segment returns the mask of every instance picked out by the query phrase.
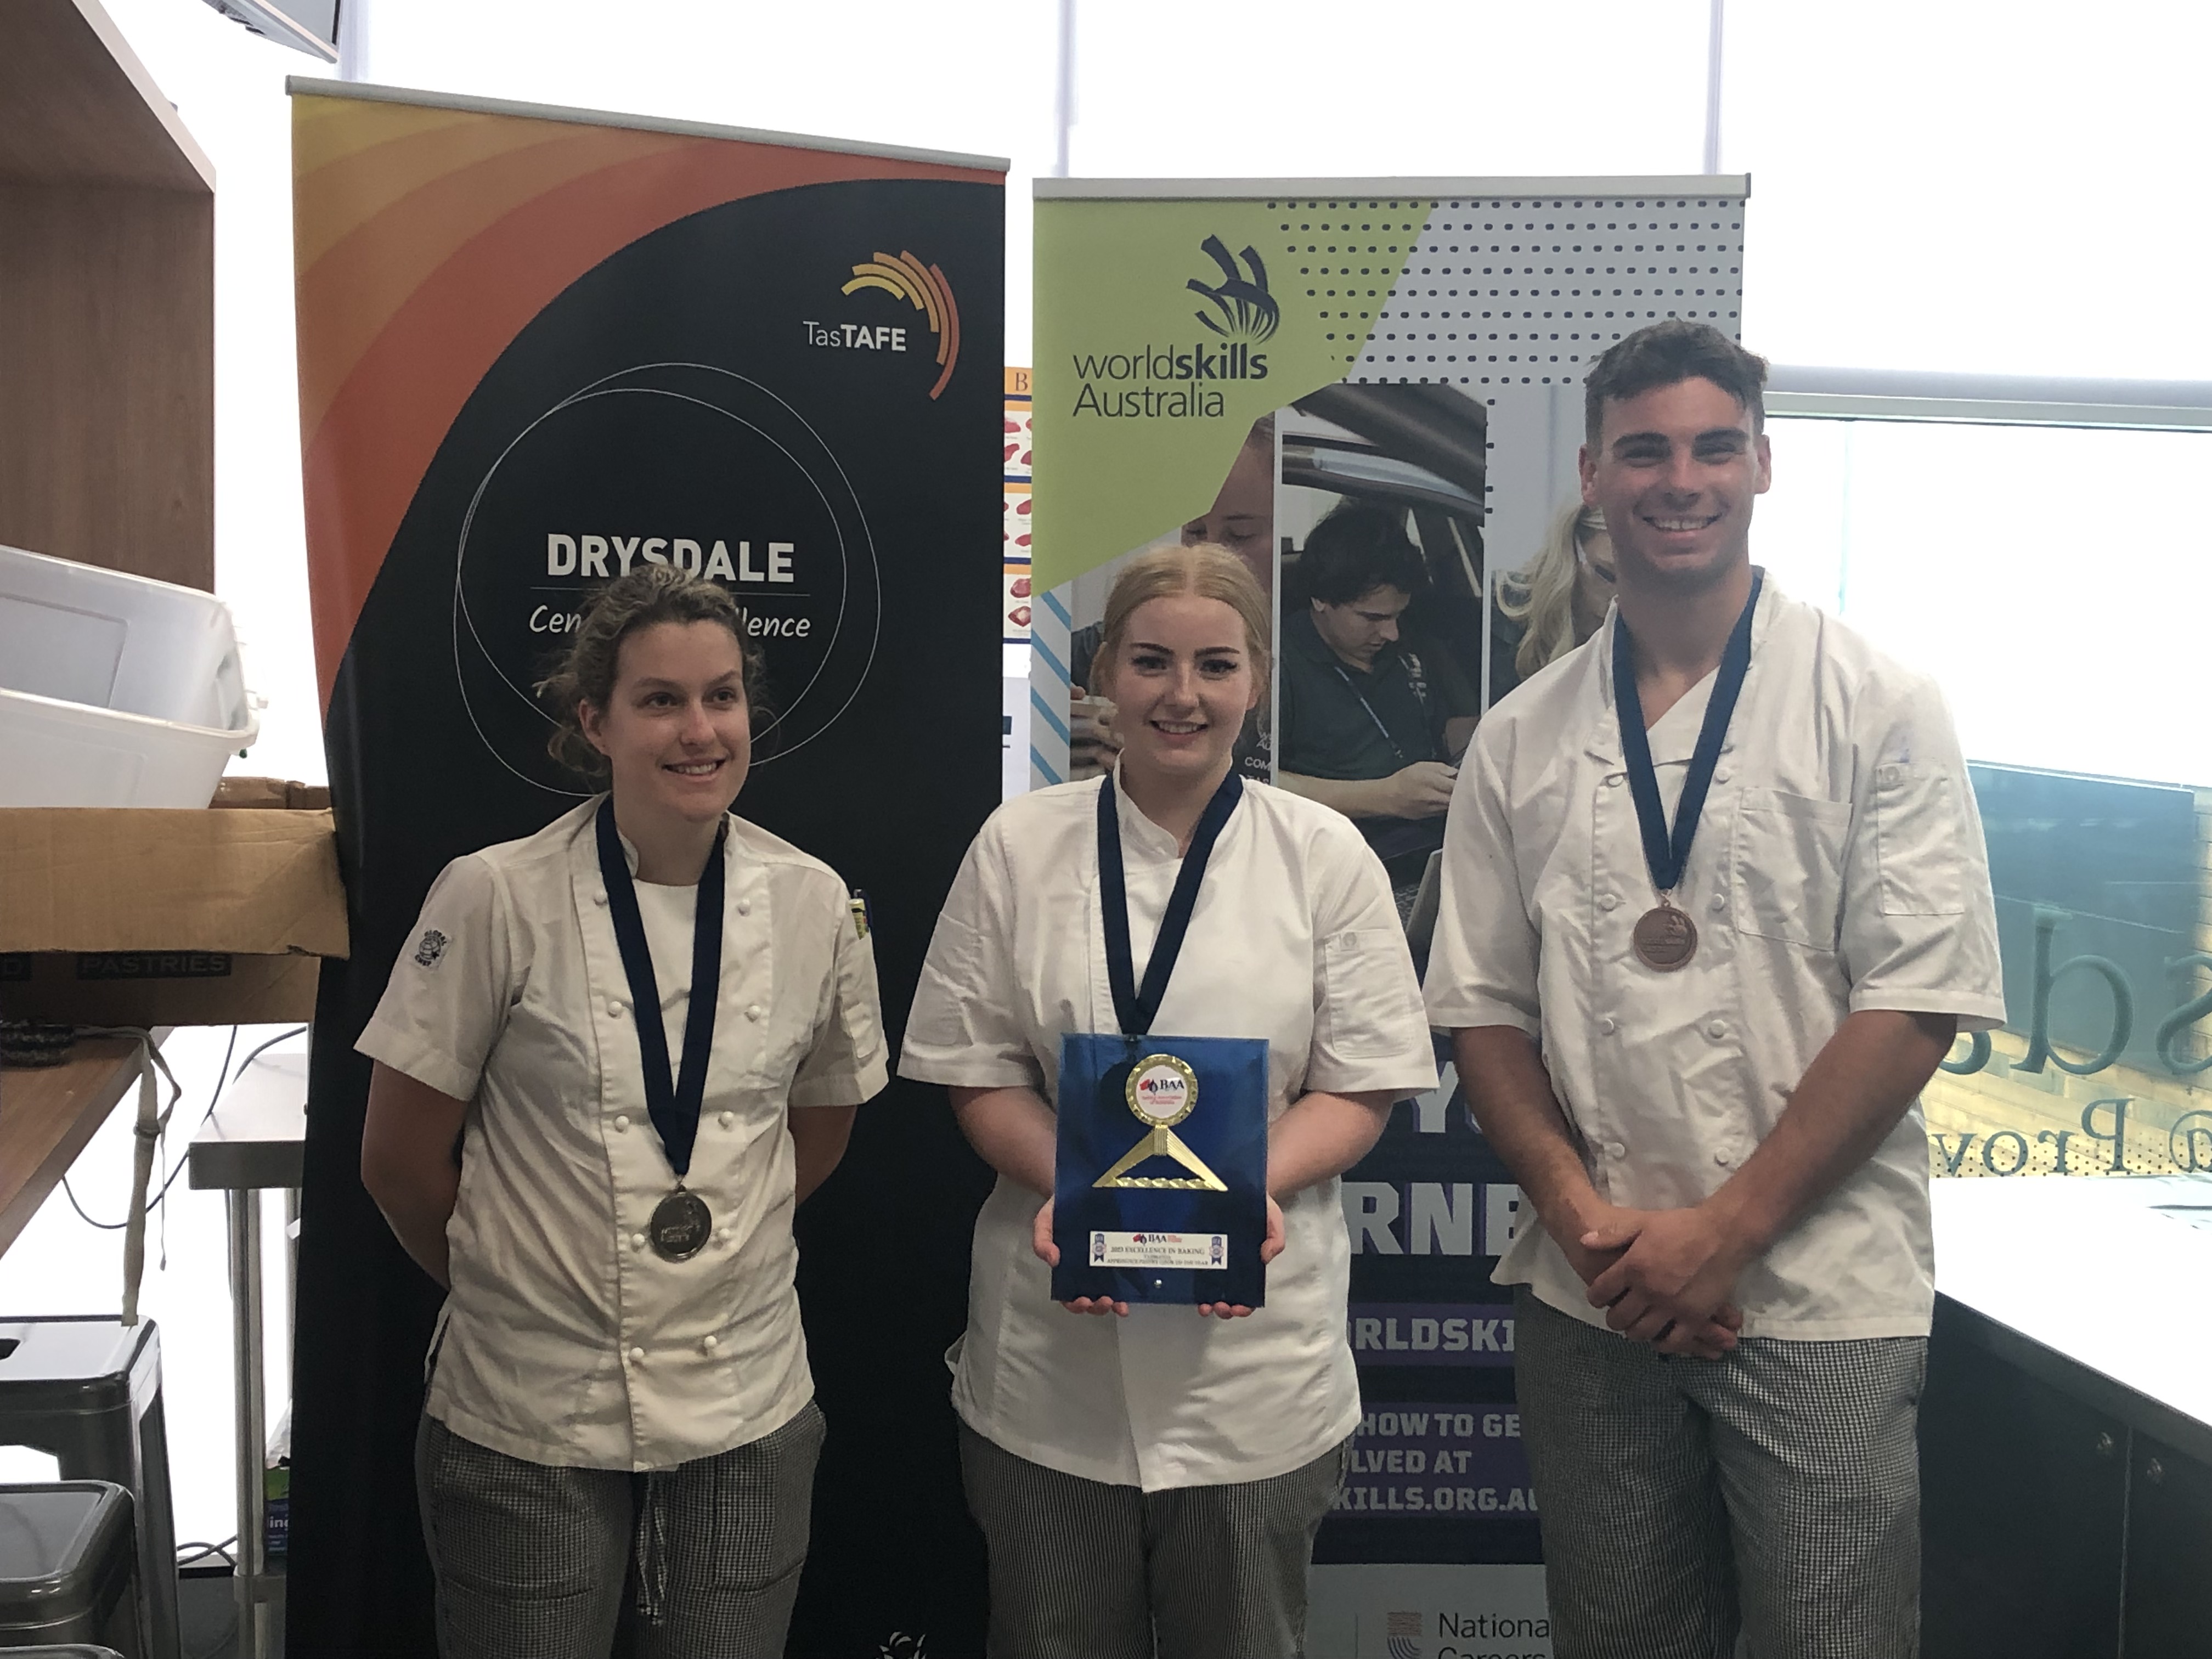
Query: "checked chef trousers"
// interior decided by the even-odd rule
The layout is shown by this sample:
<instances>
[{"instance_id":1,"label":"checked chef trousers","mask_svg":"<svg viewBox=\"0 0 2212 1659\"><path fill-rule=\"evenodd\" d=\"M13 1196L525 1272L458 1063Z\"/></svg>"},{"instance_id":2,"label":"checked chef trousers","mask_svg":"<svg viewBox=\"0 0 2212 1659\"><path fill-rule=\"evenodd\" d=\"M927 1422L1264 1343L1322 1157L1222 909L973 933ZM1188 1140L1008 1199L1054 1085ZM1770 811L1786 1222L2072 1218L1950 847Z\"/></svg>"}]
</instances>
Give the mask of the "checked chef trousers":
<instances>
[{"instance_id":1,"label":"checked chef trousers","mask_svg":"<svg viewBox=\"0 0 2212 1659\"><path fill-rule=\"evenodd\" d=\"M1542 1527L1547 1589L1559 1659L1917 1659L1918 1651L1919 1543L1916 1419L1926 1364L1924 1337L1814 1341L1748 1338L1720 1361L1672 1357L1549 1308L1522 1287L1516 1291L1516 1384Z\"/></svg>"},{"instance_id":2,"label":"checked chef trousers","mask_svg":"<svg viewBox=\"0 0 2212 1659\"><path fill-rule=\"evenodd\" d=\"M437 1629L441 1659L606 1659L611 1650L639 1659L781 1659L807 1547L814 1470L825 1432L823 1415L811 1401L794 1420L761 1439L713 1456L648 1473L540 1466L472 1443L426 1415L417 1437L416 1468L424 1532L437 1584Z\"/></svg>"}]
</instances>

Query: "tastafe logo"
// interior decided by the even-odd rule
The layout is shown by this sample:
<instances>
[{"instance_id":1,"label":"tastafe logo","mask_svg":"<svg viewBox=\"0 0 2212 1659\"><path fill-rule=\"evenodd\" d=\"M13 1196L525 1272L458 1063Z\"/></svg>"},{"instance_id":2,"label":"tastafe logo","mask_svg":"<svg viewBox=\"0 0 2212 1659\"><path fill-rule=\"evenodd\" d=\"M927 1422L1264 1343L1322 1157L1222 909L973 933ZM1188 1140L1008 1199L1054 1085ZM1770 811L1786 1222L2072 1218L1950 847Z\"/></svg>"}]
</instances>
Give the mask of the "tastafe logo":
<instances>
[{"instance_id":1,"label":"tastafe logo","mask_svg":"<svg viewBox=\"0 0 2212 1659\"><path fill-rule=\"evenodd\" d=\"M924 313L938 343L934 358L941 370L928 395L933 400L939 398L949 382L957 362L960 334L958 313L951 285L938 265L924 266L916 256L905 250L894 256L878 251L871 260L852 266L853 277L840 290L848 296L865 289L878 289L908 301L913 307Z\"/></svg>"},{"instance_id":2,"label":"tastafe logo","mask_svg":"<svg viewBox=\"0 0 2212 1659\"><path fill-rule=\"evenodd\" d=\"M1249 245L1240 254L1245 269L1242 270L1218 236L1209 235L1200 247L1218 266L1223 280L1213 287L1193 277L1184 286L1210 301L1210 307L1193 313L1202 325L1226 340L1257 343L1270 339L1279 324L1279 307L1270 294L1264 264L1255 249Z\"/></svg>"},{"instance_id":3,"label":"tastafe logo","mask_svg":"<svg viewBox=\"0 0 2212 1659\"><path fill-rule=\"evenodd\" d=\"M1421 1626L1421 1614L1417 1612L1392 1612L1386 1614L1385 1624L1386 1644L1389 1659L1421 1659L1422 1647L1419 1640Z\"/></svg>"}]
</instances>

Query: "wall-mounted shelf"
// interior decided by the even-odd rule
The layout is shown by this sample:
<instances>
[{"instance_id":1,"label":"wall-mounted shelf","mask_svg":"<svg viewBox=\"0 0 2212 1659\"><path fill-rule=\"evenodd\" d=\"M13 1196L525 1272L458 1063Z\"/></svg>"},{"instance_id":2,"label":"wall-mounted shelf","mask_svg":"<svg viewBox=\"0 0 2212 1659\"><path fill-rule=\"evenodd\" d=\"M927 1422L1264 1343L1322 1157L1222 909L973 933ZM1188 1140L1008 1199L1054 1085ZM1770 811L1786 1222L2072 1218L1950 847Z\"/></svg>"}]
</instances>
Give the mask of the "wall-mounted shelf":
<instances>
[{"instance_id":1,"label":"wall-mounted shelf","mask_svg":"<svg viewBox=\"0 0 2212 1659\"><path fill-rule=\"evenodd\" d=\"M0 543L206 589L213 586L213 167L96 0L6 0L0 11Z\"/></svg>"}]
</instances>

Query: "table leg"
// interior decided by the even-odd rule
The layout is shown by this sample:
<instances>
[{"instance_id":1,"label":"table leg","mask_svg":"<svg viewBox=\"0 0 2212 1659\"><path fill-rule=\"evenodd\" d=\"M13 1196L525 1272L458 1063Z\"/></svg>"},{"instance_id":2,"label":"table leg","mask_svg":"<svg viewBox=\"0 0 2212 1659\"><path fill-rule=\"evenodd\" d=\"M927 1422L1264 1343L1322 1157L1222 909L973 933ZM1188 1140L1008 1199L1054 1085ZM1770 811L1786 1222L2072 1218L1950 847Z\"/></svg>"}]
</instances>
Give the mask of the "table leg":
<instances>
[{"instance_id":1,"label":"table leg","mask_svg":"<svg viewBox=\"0 0 2212 1659\"><path fill-rule=\"evenodd\" d=\"M229 1269L233 1297L238 1536L234 1583L239 1619L238 1653L241 1659L265 1659L269 1648L264 1579L266 1572L264 1462L265 1451L259 1192L250 1189L226 1191L229 1243Z\"/></svg>"}]
</instances>

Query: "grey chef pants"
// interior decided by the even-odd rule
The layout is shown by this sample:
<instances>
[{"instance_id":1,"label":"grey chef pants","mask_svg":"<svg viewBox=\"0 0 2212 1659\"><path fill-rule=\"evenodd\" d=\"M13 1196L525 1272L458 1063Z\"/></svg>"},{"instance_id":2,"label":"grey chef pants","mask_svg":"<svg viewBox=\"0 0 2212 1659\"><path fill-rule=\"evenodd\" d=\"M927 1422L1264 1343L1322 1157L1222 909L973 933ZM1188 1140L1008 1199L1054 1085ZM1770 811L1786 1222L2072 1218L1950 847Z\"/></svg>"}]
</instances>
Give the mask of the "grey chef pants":
<instances>
[{"instance_id":1,"label":"grey chef pants","mask_svg":"<svg viewBox=\"0 0 2212 1659\"><path fill-rule=\"evenodd\" d=\"M759 1441L651 1474L541 1466L474 1444L426 1415L417 1436L416 1473L425 1538L436 1581L438 1643L442 1659L608 1659L621 1622L625 1651L641 1659L781 1659L808 1542L814 1469L825 1432L822 1413L811 1401L796 1419Z\"/></svg>"},{"instance_id":2,"label":"grey chef pants","mask_svg":"<svg viewBox=\"0 0 2212 1659\"><path fill-rule=\"evenodd\" d=\"M1516 1384L1540 1520L1556 1659L1896 1659L1918 1654L1919 1551L1917 1415L1926 1364L1924 1337L1814 1341L1748 1338L1721 1361L1678 1358L1553 1310L1522 1287L1516 1290Z\"/></svg>"},{"instance_id":3,"label":"grey chef pants","mask_svg":"<svg viewBox=\"0 0 2212 1659\"><path fill-rule=\"evenodd\" d=\"M1301 1659L1304 1652L1308 1570L1316 1535L1341 1485L1346 1443L1288 1474L1261 1480L1145 1492L1137 1486L1098 1482L1044 1468L994 1444L963 1425L959 1431L963 1480L969 1507L987 1538L989 1584L988 1659Z\"/></svg>"}]
</instances>

